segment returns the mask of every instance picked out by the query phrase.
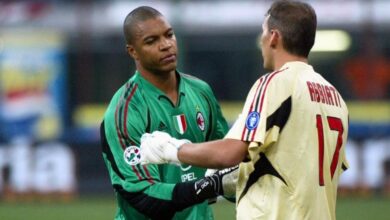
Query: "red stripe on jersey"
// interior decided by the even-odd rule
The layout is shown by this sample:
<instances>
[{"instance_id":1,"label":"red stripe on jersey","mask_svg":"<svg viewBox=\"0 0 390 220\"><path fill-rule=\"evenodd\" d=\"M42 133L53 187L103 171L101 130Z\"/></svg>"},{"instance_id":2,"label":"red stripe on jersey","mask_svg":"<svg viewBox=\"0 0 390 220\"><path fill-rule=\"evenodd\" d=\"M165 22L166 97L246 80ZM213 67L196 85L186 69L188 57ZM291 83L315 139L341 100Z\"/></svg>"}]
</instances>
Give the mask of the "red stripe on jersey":
<instances>
[{"instance_id":1,"label":"red stripe on jersey","mask_svg":"<svg viewBox=\"0 0 390 220\"><path fill-rule=\"evenodd\" d=\"M276 71L270 74L270 76L269 76L267 81L265 82L265 86L262 92L261 93L260 109L257 109L261 116L262 106L263 108L263 103L265 95L267 89L269 84L273 77L279 73L283 72L285 70L289 68L286 68L278 71ZM254 139L255 134L257 130L258 125L253 131L252 135L251 136L250 141L253 141Z\"/></svg>"},{"instance_id":2,"label":"red stripe on jersey","mask_svg":"<svg viewBox=\"0 0 390 220\"><path fill-rule=\"evenodd\" d=\"M146 166L147 165L143 165L143 168L148 178L147 181L153 184L154 184L153 178L151 176Z\"/></svg>"},{"instance_id":3,"label":"red stripe on jersey","mask_svg":"<svg viewBox=\"0 0 390 220\"><path fill-rule=\"evenodd\" d=\"M252 111L253 107L253 105L257 96L255 95L258 93L259 89L261 86L262 82L264 78L262 77L259 79L260 81L257 88L256 87L256 91L254 97L253 97L251 105L249 109L248 114ZM244 128L243 128L241 140L244 140L245 134L248 129L247 130L246 125L244 125Z\"/></svg>"},{"instance_id":4,"label":"red stripe on jersey","mask_svg":"<svg viewBox=\"0 0 390 220\"><path fill-rule=\"evenodd\" d=\"M318 157L319 165L319 184L320 186L324 186L324 179L323 170L324 152L324 142L323 131L323 127L321 115L317 115L316 119L317 125L318 140L319 152L318 154L319 158Z\"/></svg>"},{"instance_id":5,"label":"red stripe on jersey","mask_svg":"<svg viewBox=\"0 0 390 220\"><path fill-rule=\"evenodd\" d=\"M115 125L117 133L118 138L121 146L124 151L126 147L126 145L127 144L123 143L121 133L120 135L120 130L118 124L118 112L120 105L118 104L116 108L115 115Z\"/></svg>"},{"instance_id":6,"label":"red stripe on jersey","mask_svg":"<svg viewBox=\"0 0 390 220\"><path fill-rule=\"evenodd\" d=\"M266 83L265 87L261 95L261 98L260 109L259 113L261 113L264 99L266 92L268 86L273 77L278 74L282 72L287 69L289 68L285 68L285 69L277 71L276 71L273 73L271 75Z\"/></svg>"},{"instance_id":7,"label":"red stripe on jersey","mask_svg":"<svg viewBox=\"0 0 390 220\"><path fill-rule=\"evenodd\" d=\"M128 105L134 94L138 86L138 84L135 84L135 85L132 90L129 96L127 97L125 105L125 109L123 115L124 113L124 119L123 124L124 134L128 139L129 137L129 136L127 132L127 125L126 127L127 117Z\"/></svg>"},{"instance_id":8,"label":"red stripe on jersey","mask_svg":"<svg viewBox=\"0 0 390 220\"><path fill-rule=\"evenodd\" d=\"M135 165L130 166L132 167L132 169L137 176L139 180L140 180L144 179L140 176L139 172L135 166Z\"/></svg>"},{"instance_id":9,"label":"red stripe on jersey","mask_svg":"<svg viewBox=\"0 0 390 220\"><path fill-rule=\"evenodd\" d=\"M180 115L180 119L183 131L184 132L185 132L187 127L185 115Z\"/></svg>"},{"instance_id":10,"label":"red stripe on jersey","mask_svg":"<svg viewBox=\"0 0 390 220\"><path fill-rule=\"evenodd\" d=\"M122 138L123 140L122 134L121 136L120 129L118 123L119 119L118 118L118 112L120 108L122 101L123 100L120 100L117 105L115 113L115 125L117 133L117 136L119 140L121 146L124 151L126 149L126 145L123 141ZM132 169L140 181L141 180L143 179L140 174L140 173L135 166L131 166L132 168ZM126 117L126 112L125 115Z\"/></svg>"}]
</instances>

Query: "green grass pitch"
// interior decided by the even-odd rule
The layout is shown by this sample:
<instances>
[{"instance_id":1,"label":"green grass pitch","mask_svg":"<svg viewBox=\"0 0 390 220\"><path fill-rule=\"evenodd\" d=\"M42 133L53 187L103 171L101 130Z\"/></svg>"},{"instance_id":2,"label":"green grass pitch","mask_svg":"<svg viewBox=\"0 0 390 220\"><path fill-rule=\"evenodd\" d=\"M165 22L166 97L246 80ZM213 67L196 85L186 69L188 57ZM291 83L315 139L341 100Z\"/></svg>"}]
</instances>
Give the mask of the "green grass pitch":
<instances>
[{"instance_id":1,"label":"green grass pitch","mask_svg":"<svg viewBox=\"0 0 390 220\"><path fill-rule=\"evenodd\" d=\"M24 202L18 203L0 202L0 220L22 220L26 219L37 220L87 220L106 220L113 219L116 207L116 205L113 197L83 197L71 202ZM390 215L390 198L375 197L370 199L354 198L343 198L338 200L337 209L337 220L364 220L368 219L383 220L388 220ZM230 220L235 219L235 209L234 204L226 201L221 201L211 206L214 210L216 220Z\"/></svg>"}]
</instances>

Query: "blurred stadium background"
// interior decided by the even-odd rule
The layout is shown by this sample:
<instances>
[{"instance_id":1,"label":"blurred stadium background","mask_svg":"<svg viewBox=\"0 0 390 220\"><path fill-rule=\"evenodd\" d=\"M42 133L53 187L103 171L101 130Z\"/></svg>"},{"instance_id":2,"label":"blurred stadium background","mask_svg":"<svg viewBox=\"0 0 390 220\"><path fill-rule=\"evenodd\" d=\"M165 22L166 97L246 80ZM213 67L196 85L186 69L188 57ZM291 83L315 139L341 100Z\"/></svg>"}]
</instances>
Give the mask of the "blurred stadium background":
<instances>
[{"instance_id":1,"label":"blurred stadium background","mask_svg":"<svg viewBox=\"0 0 390 220\"><path fill-rule=\"evenodd\" d=\"M190 73L210 83L222 106L223 111L230 123L234 121L253 82L266 71L262 69L262 60L256 41L264 14L272 1L260 0L176 0L130 1L108 0L70 0L24 1L0 0L0 219L58 219L112 219L115 211L115 202L108 176L101 158L98 127L107 104L116 89L134 73L134 64L126 54L122 32L122 23L128 12L140 5L148 5L157 8L166 16L175 29L180 53L179 60L179 70ZM388 219L390 203L390 43L390 1L380 0L313 0L309 1L317 11L319 28L316 43L309 59L313 66L338 88L347 101L350 111L350 132L347 150L350 168L341 179L337 209L338 219ZM213 206L218 219L234 219L234 205L225 201Z\"/></svg>"}]
</instances>

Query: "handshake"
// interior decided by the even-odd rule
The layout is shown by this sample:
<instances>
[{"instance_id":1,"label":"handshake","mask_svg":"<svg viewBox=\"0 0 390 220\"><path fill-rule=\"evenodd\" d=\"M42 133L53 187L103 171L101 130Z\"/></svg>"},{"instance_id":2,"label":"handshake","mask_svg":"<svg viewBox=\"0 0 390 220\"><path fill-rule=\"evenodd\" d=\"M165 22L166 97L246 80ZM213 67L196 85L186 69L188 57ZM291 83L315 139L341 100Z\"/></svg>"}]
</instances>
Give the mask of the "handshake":
<instances>
[{"instance_id":1,"label":"handshake","mask_svg":"<svg viewBox=\"0 0 390 220\"><path fill-rule=\"evenodd\" d=\"M182 145L187 143L191 143L189 140L183 139L180 140L172 137L168 134L164 132L156 131L152 133L145 133L141 138L141 153L140 163L143 164L165 164L167 163L172 164L179 165L182 163L178 158L178 151ZM199 181L199 186L204 185L201 181L206 181L212 184L217 195L223 195L227 197L234 197L235 193L236 185L238 177L238 164L236 166L220 170L208 169L206 173L206 177Z\"/></svg>"},{"instance_id":2,"label":"handshake","mask_svg":"<svg viewBox=\"0 0 390 220\"><path fill-rule=\"evenodd\" d=\"M141 140L141 155L140 164L147 164L151 163L156 164L161 164L170 163L179 165L181 163L178 158L177 154L179 149L182 145L188 143L192 143L188 140L184 139L180 140L172 137L167 133L158 131L151 133L146 133L142 135Z\"/></svg>"}]
</instances>

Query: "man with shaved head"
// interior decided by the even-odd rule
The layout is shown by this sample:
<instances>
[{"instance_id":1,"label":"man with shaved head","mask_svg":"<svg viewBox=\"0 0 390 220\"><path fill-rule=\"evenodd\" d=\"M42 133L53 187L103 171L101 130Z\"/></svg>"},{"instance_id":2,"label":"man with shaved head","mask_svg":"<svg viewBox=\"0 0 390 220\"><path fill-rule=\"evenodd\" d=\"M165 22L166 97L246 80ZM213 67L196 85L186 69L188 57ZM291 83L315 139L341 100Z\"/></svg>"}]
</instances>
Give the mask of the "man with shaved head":
<instances>
[{"instance_id":1,"label":"man with shaved head","mask_svg":"<svg viewBox=\"0 0 390 220\"><path fill-rule=\"evenodd\" d=\"M205 169L183 164L179 166L174 164L160 165L139 165L140 154L139 147L141 135L146 132L163 131L180 139L187 139L193 142L202 142L222 138L225 134L228 127L215 97L210 87L204 81L177 71L177 45L175 35L171 26L161 13L150 7L143 6L135 9L127 15L123 26L126 43L127 53L135 60L136 70L134 74L114 95L108 107L101 125L101 139L103 150L103 157L108 170L118 203L118 209L115 219L194 219L213 219L213 214L206 200L225 193L221 186L223 176L230 172L218 173L204 179Z\"/></svg>"}]
</instances>

